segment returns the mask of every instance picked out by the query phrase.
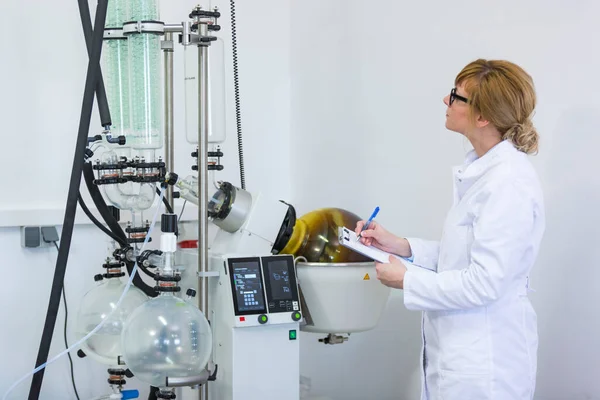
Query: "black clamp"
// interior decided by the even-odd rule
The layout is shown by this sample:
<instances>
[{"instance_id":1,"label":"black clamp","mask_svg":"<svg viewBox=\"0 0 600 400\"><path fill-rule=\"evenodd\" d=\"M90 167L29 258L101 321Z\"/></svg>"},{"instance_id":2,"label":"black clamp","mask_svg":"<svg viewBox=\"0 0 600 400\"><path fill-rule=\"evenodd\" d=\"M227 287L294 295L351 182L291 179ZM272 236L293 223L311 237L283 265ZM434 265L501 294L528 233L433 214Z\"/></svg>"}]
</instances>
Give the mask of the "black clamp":
<instances>
[{"instance_id":1,"label":"black clamp","mask_svg":"<svg viewBox=\"0 0 600 400\"><path fill-rule=\"evenodd\" d=\"M178 286L177 282L181 281L181 275L161 275L157 273L154 278L157 284L154 288L155 291L160 292L180 292L181 288ZM171 285L161 285L160 282L171 282Z\"/></svg>"},{"instance_id":2,"label":"black clamp","mask_svg":"<svg viewBox=\"0 0 600 400\"><path fill-rule=\"evenodd\" d=\"M108 373L110 376L108 380L108 383L112 385L123 385L127 382L122 378L126 375L126 371L122 369L114 369L110 368L109 370L108 368Z\"/></svg>"},{"instance_id":3,"label":"black clamp","mask_svg":"<svg viewBox=\"0 0 600 400\"><path fill-rule=\"evenodd\" d=\"M195 17L201 17L216 18L220 18L221 16L220 12L216 11L209 11L195 8L189 15L189 18L193 19Z\"/></svg>"},{"instance_id":4,"label":"black clamp","mask_svg":"<svg viewBox=\"0 0 600 400\"><path fill-rule=\"evenodd\" d=\"M157 399L166 399L170 400L172 399L176 399L176 394L171 391L164 391L159 389L155 394Z\"/></svg>"},{"instance_id":5,"label":"black clamp","mask_svg":"<svg viewBox=\"0 0 600 400\"><path fill-rule=\"evenodd\" d=\"M145 250L138 256L137 261L138 265L142 265L146 267L147 268L156 268L156 266L151 264L150 265L149 261L147 266L146 263L151 255L155 255L160 256L162 255L162 251L158 250Z\"/></svg>"}]
</instances>

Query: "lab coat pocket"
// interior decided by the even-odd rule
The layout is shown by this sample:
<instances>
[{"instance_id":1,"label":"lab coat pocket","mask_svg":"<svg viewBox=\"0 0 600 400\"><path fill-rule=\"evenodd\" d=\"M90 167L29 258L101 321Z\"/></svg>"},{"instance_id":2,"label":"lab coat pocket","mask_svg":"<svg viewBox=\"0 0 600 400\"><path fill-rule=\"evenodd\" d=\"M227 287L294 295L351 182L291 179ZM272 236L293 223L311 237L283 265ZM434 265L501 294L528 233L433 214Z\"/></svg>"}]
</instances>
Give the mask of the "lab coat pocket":
<instances>
[{"instance_id":1,"label":"lab coat pocket","mask_svg":"<svg viewBox=\"0 0 600 400\"><path fill-rule=\"evenodd\" d=\"M489 387L490 377L488 374L478 374L458 373L446 371L442 371L439 384L439 394L438 398L441 400L491 400L490 385Z\"/></svg>"},{"instance_id":2,"label":"lab coat pocket","mask_svg":"<svg viewBox=\"0 0 600 400\"><path fill-rule=\"evenodd\" d=\"M440 370L448 372L470 374L489 374L490 348L485 309L478 308L469 310L447 311L439 319L440 349L443 349L440 358Z\"/></svg>"}]
</instances>

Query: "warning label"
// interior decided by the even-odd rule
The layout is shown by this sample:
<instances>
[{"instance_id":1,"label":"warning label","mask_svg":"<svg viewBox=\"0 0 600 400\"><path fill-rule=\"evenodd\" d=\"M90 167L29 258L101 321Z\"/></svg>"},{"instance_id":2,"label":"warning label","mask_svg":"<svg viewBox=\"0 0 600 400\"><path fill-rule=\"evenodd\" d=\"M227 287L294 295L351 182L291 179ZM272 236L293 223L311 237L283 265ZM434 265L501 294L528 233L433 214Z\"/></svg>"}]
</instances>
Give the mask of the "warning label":
<instances>
[{"instance_id":1,"label":"warning label","mask_svg":"<svg viewBox=\"0 0 600 400\"><path fill-rule=\"evenodd\" d=\"M370 280L369 274L368 273L364 276L363 280Z\"/></svg>"}]
</instances>

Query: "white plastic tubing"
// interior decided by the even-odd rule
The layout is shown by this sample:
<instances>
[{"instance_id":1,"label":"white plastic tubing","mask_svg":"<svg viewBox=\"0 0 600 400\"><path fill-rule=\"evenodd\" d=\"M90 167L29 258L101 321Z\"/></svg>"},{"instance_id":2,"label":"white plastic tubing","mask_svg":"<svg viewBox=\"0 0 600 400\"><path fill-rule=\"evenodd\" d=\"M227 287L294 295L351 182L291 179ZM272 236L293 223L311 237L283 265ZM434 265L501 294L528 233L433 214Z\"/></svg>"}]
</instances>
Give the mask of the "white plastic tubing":
<instances>
[{"instance_id":1,"label":"white plastic tubing","mask_svg":"<svg viewBox=\"0 0 600 400\"><path fill-rule=\"evenodd\" d=\"M90 332L80 340L42 365L41 365L25 375L11 386L4 394L2 400L7 400L10 393L23 381L54 362L66 354L75 349L97 332L120 306L132 283L133 278L137 272L137 259L126 286L114 309ZM164 191L166 190L162 187L157 208L154 215L149 231L144 242L143 243L141 251L143 251L147 244L163 203Z\"/></svg>"}]
</instances>

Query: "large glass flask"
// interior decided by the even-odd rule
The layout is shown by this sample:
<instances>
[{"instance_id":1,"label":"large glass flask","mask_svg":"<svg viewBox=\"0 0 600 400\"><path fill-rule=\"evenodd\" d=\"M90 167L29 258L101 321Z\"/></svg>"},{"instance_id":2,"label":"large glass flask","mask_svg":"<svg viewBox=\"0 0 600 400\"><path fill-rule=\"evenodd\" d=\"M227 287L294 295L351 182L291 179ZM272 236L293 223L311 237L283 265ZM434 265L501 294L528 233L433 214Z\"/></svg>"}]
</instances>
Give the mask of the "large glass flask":
<instances>
[{"instance_id":1,"label":"large glass flask","mask_svg":"<svg viewBox=\"0 0 600 400\"><path fill-rule=\"evenodd\" d=\"M89 356L99 362L109 365L118 365L118 356L122 355L120 339L124 323L131 313L148 300L147 296L139 289L131 285L119 307L104 324L99 331L89 338L82 346L82 350ZM119 278L110 278L102 281L96 286L86 293L82 300L75 326L75 332L79 340L101 323L115 307L125 288L126 284Z\"/></svg>"},{"instance_id":2,"label":"large glass flask","mask_svg":"<svg viewBox=\"0 0 600 400\"><path fill-rule=\"evenodd\" d=\"M331 263L366 262L370 259L339 244L338 235L338 227L343 226L353 229L361 218L346 210L338 208L324 208L315 210L304 215L296 221L291 238L280 254L291 254L297 257L301 256L306 258L308 262Z\"/></svg>"},{"instance_id":3,"label":"large glass flask","mask_svg":"<svg viewBox=\"0 0 600 400\"><path fill-rule=\"evenodd\" d=\"M126 322L122 335L121 342L124 352L123 356L127 366L138 379L157 387L165 387L166 378L186 378L200 376L208 362L212 349L212 335L209 324L204 315L196 306L181 299L169 293L164 293L144 304L134 311Z\"/></svg>"}]
</instances>

